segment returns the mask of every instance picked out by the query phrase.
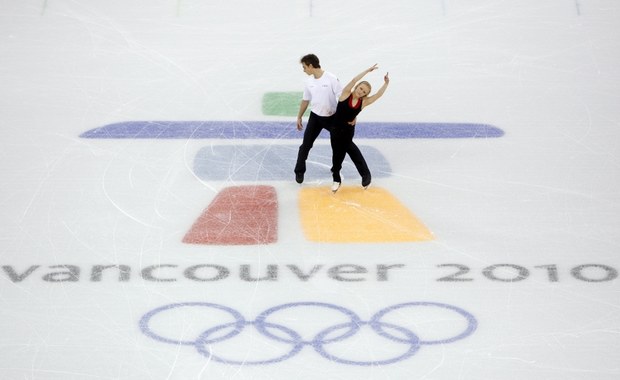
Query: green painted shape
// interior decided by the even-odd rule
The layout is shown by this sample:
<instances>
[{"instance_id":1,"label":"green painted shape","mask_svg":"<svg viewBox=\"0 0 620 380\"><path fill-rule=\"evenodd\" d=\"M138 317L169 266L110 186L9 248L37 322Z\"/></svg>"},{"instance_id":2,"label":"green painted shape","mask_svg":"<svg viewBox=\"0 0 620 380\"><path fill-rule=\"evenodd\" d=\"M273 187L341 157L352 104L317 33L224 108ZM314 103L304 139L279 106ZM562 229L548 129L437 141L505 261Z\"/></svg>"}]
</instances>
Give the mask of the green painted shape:
<instances>
[{"instance_id":1,"label":"green painted shape","mask_svg":"<svg viewBox=\"0 0 620 380\"><path fill-rule=\"evenodd\" d=\"M302 98L302 92L268 92L263 95L262 102L262 112L264 115L277 116L297 116ZM306 111L305 115L309 115L309 111Z\"/></svg>"}]
</instances>

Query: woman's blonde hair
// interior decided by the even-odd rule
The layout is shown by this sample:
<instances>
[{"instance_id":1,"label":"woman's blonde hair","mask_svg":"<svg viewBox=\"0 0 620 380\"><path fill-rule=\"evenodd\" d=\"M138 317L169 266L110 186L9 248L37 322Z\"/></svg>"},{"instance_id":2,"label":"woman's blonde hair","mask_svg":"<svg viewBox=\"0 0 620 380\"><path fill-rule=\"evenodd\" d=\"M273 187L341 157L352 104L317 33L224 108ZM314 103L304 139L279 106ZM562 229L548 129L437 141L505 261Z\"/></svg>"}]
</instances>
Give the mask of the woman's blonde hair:
<instances>
[{"instance_id":1,"label":"woman's blonde hair","mask_svg":"<svg viewBox=\"0 0 620 380\"><path fill-rule=\"evenodd\" d=\"M361 81L354 87L357 88L363 84L367 86L368 88L368 93L369 95L372 89L372 88L371 84L367 81Z\"/></svg>"}]
</instances>

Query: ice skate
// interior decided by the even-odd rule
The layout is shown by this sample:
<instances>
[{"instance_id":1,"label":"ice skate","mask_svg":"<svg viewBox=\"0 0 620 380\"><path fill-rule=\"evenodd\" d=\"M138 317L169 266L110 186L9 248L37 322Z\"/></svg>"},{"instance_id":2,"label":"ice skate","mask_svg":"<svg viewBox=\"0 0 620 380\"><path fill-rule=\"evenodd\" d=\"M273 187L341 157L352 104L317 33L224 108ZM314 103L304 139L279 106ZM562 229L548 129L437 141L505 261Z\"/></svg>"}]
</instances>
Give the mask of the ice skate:
<instances>
[{"instance_id":1,"label":"ice skate","mask_svg":"<svg viewBox=\"0 0 620 380\"><path fill-rule=\"evenodd\" d=\"M341 182L333 182L332 186L331 187L331 192L335 194L339 189L341 185Z\"/></svg>"},{"instance_id":2,"label":"ice skate","mask_svg":"<svg viewBox=\"0 0 620 380\"><path fill-rule=\"evenodd\" d=\"M362 186L365 190L369 188L371 184L371 176L369 175L362 177Z\"/></svg>"}]
</instances>

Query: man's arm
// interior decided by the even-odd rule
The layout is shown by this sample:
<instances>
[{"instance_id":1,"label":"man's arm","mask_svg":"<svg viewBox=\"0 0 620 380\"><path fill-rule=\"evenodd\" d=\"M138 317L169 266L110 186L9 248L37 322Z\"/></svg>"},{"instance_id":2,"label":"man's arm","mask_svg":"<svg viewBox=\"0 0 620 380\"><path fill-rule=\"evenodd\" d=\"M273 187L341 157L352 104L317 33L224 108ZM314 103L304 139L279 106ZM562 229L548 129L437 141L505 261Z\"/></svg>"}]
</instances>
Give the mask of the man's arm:
<instances>
[{"instance_id":1,"label":"man's arm","mask_svg":"<svg viewBox=\"0 0 620 380\"><path fill-rule=\"evenodd\" d=\"M297 118L297 128L299 131L303 130L302 118L307 109L310 102L307 100L302 100L300 104L299 110Z\"/></svg>"}]
</instances>

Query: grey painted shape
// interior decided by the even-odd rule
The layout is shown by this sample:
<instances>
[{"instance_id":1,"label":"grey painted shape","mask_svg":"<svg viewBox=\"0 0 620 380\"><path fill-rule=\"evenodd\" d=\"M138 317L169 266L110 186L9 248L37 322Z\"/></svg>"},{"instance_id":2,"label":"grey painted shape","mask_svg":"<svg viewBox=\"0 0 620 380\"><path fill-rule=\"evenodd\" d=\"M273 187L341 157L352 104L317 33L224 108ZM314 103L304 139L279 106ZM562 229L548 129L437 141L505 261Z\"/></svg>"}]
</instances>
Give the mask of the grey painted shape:
<instances>
[{"instance_id":1,"label":"grey painted shape","mask_svg":"<svg viewBox=\"0 0 620 380\"><path fill-rule=\"evenodd\" d=\"M298 149L298 145L209 145L200 149L194 160L194 172L201 180L224 181L264 181L287 180L294 181L295 177L293 170L295 166ZM306 165L305 181L320 179L331 181L331 163L332 151L329 145L316 144L310 152ZM374 178L389 177L391 173L391 167L382 153L374 147L363 145L359 147L363 154ZM361 178L347 155L341 173L345 181L354 181Z\"/></svg>"}]
</instances>

